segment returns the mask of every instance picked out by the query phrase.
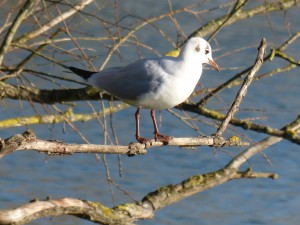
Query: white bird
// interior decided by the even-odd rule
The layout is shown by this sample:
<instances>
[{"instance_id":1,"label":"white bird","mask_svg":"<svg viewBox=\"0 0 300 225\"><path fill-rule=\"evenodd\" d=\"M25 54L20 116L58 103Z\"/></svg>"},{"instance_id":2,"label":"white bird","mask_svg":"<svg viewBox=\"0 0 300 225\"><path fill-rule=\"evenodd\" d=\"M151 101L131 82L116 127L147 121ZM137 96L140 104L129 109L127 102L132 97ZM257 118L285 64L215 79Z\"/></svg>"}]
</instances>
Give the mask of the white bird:
<instances>
[{"instance_id":1,"label":"white bird","mask_svg":"<svg viewBox=\"0 0 300 225\"><path fill-rule=\"evenodd\" d=\"M98 72L87 71L73 67L67 67L74 73L87 80L88 84L106 91L117 98L137 108L135 115L136 125L136 138L140 143L144 143L150 140L140 136L139 128L140 108L151 109L151 115L154 127L154 133L155 141L161 141L167 144L173 137L160 134L157 127L155 116L155 110L171 108L185 101L193 92L202 74L202 64L209 64L218 71L220 71L219 67L213 59L211 48L208 42L202 38L194 37L188 40L182 48L178 57L175 58L166 56L147 59L142 59L123 67L116 67L108 68Z\"/></svg>"}]
</instances>

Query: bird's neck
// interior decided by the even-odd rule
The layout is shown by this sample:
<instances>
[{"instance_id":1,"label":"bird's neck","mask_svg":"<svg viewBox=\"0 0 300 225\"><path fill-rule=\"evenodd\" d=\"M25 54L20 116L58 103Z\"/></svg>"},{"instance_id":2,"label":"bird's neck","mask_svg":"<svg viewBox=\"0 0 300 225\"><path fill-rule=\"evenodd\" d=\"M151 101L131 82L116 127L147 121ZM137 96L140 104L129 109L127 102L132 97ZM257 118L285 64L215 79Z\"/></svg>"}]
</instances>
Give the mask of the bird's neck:
<instances>
[{"instance_id":1,"label":"bird's neck","mask_svg":"<svg viewBox=\"0 0 300 225\"><path fill-rule=\"evenodd\" d=\"M199 62L198 58L193 55L189 54L188 54L185 52L181 52L181 54L177 57L178 63L179 61L181 65L185 67L189 67L194 68L192 67L197 67L199 68L200 66L202 70L202 63Z\"/></svg>"}]
</instances>

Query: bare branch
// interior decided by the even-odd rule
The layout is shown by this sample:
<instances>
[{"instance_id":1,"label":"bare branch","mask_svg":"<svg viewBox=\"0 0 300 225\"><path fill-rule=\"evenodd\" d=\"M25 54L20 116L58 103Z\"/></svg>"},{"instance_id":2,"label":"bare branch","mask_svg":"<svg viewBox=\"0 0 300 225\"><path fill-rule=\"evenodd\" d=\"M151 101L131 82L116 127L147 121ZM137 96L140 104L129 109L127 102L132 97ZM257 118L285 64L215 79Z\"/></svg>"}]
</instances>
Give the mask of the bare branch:
<instances>
[{"instance_id":1,"label":"bare branch","mask_svg":"<svg viewBox=\"0 0 300 225\"><path fill-rule=\"evenodd\" d=\"M218 27L210 36L208 39L208 41L212 40L216 35L222 28L230 18L239 12L244 5L246 5L246 4L248 0L237 0L233 8L230 13L229 13L227 17Z\"/></svg>"},{"instance_id":2,"label":"bare branch","mask_svg":"<svg viewBox=\"0 0 300 225\"><path fill-rule=\"evenodd\" d=\"M25 19L32 6L33 6L36 1L37 0L27 0L20 10L12 24L9 29L1 45L0 50L0 65L2 64L4 57L9 48L11 43L13 40L14 36L16 33L23 20Z\"/></svg>"},{"instance_id":3,"label":"bare branch","mask_svg":"<svg viewBox=\"0 0 300 225\"><path fill-rule=\"evenodd\" d=\"M50 29L64 20L65 20L76 13L84 8L92 2L94 1L92 0L84 0L79 3L80 4L75 5L69 10L61 14L60 16L56 17L50 21L43 25L37 29L28 33L27 33L20 37L15 41L15 43L22 44L46 32Z\"/></svg>"},{"instance_id":4,"label":"bare branch","mask_svg":"<svg viewBox=\"0 0 300 225\"><path fill-rule=\"evenodd\" d=\"M252 69L246 77L243 84L236 97L232 105L225 118L218 129L216 133L217 136L221 136L225 130L230 121L238 110L240 104L247 92L247 90L252 81L254 77L254 76L261 66L263 62L263 58L267 44L265 39L262 39L259 49L259 52L254 65Z\"/></svg>"},{"instance_id":5,"label":"bare branch","mask_svg":"<svg viewBox=\"0 0 300 225\"><path fill-rule=\"evenodd\" d=\"M260 173L254 172L253 172L251 168L248 168L247 170L240 172L236 173L235 179L244 178L254 179L259 178L266 178L277 179L279 178L278 174L270 173L264 173L258 172Z\"/></svg>"},{"instance_id":6,"label":"bare branch","mask_svg":"<svg viewBox=\"0 0 300 225\"><path fill-rule=\"evenodd\" d=\"M116 154L127 154L131 156L139 154L145 154L147 149L155 147L160 147L166 144L162 142L156 142L153 140L144 144L136 143L138 142L132 143L126 146L120 145L104 145L82 144L68 144L55 140L41 140L37 138L33 131L29 130L21 134L17 134L0 142L0 158L15 151L28 150L32 150L51 155L62 155L78 153L93 153ZM168 146L190 147L203 146L212 146L216 147L227 146L245 146L249 144L247 143L241 142L240 139L230 138L228 140L215 138L216 137L198 137L192 138L175 138L171 140L168 144Z\"/></svg>"}]
</instances>

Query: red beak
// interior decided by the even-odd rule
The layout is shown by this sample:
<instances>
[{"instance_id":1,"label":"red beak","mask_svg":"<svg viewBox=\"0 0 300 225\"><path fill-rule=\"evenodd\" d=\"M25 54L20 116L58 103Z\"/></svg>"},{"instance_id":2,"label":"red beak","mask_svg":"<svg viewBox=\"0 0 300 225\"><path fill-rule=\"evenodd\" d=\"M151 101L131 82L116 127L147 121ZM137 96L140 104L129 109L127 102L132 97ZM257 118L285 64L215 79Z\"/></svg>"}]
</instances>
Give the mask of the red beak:
<instances>
[{"instance_id":1,"label":"red beak","mask_svg":"<svg viewBox=\"0 0 300 225\"><path fill-rule=\"evenodd\" d=\"M220 72L220 70L216 62L212 59L208 59L209 63L213 68L219 72Z\"/></svg>"}]
</instances>

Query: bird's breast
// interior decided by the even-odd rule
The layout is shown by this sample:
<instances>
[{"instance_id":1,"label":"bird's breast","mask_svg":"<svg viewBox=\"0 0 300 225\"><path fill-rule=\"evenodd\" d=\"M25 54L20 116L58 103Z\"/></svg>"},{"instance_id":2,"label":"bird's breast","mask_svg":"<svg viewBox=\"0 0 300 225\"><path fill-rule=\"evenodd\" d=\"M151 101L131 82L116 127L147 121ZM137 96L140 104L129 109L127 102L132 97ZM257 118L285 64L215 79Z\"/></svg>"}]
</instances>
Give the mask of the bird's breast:
<instances>
[{"instance_id":1,"label":"bird's breast","mask_svg":"<svg viewBox=\"0 0 300 225\"><path fill-rule=\"evenodd\" d=\"M140 107L152 109L164 109L171 108L185 101L192 93L196 86L201 75L201 72L200 75L194 74L194 76L186 76L188 77L180 76L166 76L157 87L156 89L146 94L140 96L135 103L135 105ZM191 75L190 73L186 75Z\"/></svg>"}]
</instances>

